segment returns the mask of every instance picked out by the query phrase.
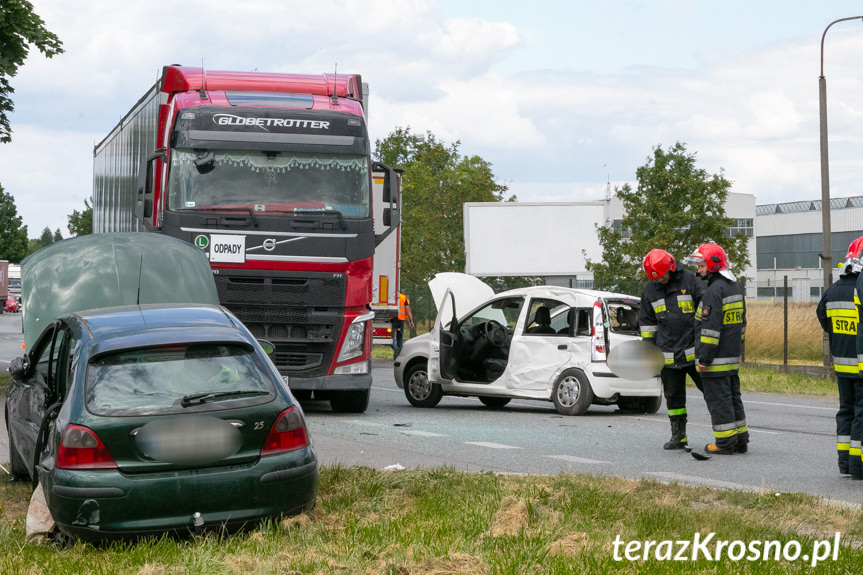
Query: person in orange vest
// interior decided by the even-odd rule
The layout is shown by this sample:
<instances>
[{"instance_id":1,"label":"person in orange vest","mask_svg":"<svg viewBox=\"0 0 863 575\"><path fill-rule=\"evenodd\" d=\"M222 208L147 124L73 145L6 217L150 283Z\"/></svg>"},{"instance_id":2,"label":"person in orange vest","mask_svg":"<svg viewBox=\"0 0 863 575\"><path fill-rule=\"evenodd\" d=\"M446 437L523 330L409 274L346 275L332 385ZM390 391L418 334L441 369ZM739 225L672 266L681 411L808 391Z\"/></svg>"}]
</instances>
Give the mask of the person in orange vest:
<instances>
[{"instance_id":1,"label":"person in orange vest","mask_svg":"<svg viewBox=\"0 0 863 575\"><path fill-rule=\"evenodd\" d=\"M392 342L391 346L394 351L394 358L398 356L403 346L403 332L405 320L407 320L410 328L414 328L414 323L408 297L403 293L399 292L399 308L398 315L394 318L391 321L393 331L392 336Z\"/></svg>"}]
</instances>

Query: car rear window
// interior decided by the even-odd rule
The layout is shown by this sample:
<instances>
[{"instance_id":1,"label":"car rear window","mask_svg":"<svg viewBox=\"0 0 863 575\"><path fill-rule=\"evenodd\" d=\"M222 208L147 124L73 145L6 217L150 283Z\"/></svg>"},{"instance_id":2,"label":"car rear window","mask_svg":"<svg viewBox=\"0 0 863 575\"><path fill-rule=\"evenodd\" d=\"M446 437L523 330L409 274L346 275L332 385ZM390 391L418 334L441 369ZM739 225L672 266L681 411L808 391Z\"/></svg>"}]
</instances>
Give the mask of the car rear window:
<instances>
[{"instance_id":1,"label":"car rear window","mask_svg":"<svg viewBox=\"0 0 863 575\"><path fill-rule=\"evenodd\" d=\"M208 411L262 403L271 400L275 395L274 383L261 360L250 346L209 343L123 350L100 355L92 359L87 367L86 382L86 400L88 411L98 415L136 415L156 413L160 414ZM202 401L198 398L190 403L189 398L200 394L214 394ZM239 391L248 393L230 395L226 393Z\"/></svg>"},{"instance_id":2,"label":"car rear window","mask_svg":"<svg viewBox=\"0 0 863 575\"><path fill-rule=\"evenodd\" d=\"M616 333L632 334L639 335L638 313L640 302L634 299L621 299L619 300L606 300L606 304L609 316L610 329Z\"/></svg>"}]
</instances>

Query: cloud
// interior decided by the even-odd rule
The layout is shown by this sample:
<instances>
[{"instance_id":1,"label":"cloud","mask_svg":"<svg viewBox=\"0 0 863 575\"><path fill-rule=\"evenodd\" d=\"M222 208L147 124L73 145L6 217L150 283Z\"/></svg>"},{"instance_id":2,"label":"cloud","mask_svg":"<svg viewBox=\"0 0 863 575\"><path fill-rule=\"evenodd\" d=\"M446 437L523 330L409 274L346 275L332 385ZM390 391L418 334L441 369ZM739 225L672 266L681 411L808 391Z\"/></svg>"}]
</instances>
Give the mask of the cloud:
<instances>
[{"instance_id":1,"label":"cloud","mask_svg":"<svg viewBox=\"0 0 863 575\"><path fill-rule=\"evenodd\" d=\"M102 139L159 76L162 65L174 63L211 68L305 73L358 72L371 87L370 135L380 140L399 126L433 133L446 142L460 141L462 155L478 155L493 164L498 180L508 183L521 201L568 198L573 201L603 197L606 181L635 184L635 172L656 145L670 146L681 140L710 174L724 170L735 192L754 193L760 203L820 198L818 79L820 71L820 31L769 42L731 42L700 49L697 34L682 29L693 11L701 21L710 16L707 5L675 0L658 7L637 2L638 21L625 20L622 9L583 3L562 8L585 35L598 28L616 34L613 45L581 44L576 36L554 44L541 37L548 19L516 18L521 12L504 9L481 19L462 9L455 18L433 0L322 0L318 2L195 0L173 4L169 10L154 10L151 2L100 0L78 3L55 0L35 0L36 11L62 40L67 52L50 60L33 53L15 79L14 143L0 147L0 183L15 196L32 236L46 226L65 229L65 217L91 193L93 143ZM860 35L836 29L825 44L832 188L835 195L861 195L863 136L862 77L858 74ZM665 40L648 19L668 8L675 10L672 29L683 31L691 46ZM602 50L635 58L636 66L602 69ZM532 51L537 45L568 48L544 55ZM685 63L668 61L669 54L685 51ZM639 51L661 55L659 59L641 58Z\"/></svg>"},{"instance_id":2,"label":"cloud","mask_svg":"<svg viewBox=\"0 0 863 575\"><path fill-rule=\"evenodd\" d=\"M92 196L92 149L98 135L76 132L48 130L28 125L16 125L13 137L15 154L0 153L0 183L6 192L14 197L18 214L28 228L29 238L38 237L46 226L54 231L60 229L63 236L68 236L67 217L75 210L81 211L85 208L84 201Z\"/></svg>"}]
</instances>

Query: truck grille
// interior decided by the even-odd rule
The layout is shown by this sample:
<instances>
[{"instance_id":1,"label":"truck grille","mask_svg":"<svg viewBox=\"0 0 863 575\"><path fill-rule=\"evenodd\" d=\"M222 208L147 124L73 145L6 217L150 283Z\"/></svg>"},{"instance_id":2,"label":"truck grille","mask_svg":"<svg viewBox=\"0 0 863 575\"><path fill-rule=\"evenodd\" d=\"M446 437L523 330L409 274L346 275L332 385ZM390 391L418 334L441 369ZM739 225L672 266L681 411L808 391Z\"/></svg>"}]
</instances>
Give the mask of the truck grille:
<instances>
[{"instance_id":1,"label":"truck grille","mask_svg":"<svg viewBox=\"0 0 863 575\"><path fill-rule=\"evenodd\" d=\"M270 357L281 373L287 375L311 377L324 376L332 360L343 322L346 279L344 275L323 274L307 277L271 277L260 274L273 272L237 270L222 270L214 276L221 303L239 318L256 338L265 339L275 344L275 351Z\"/></svg>"}]
</instances>

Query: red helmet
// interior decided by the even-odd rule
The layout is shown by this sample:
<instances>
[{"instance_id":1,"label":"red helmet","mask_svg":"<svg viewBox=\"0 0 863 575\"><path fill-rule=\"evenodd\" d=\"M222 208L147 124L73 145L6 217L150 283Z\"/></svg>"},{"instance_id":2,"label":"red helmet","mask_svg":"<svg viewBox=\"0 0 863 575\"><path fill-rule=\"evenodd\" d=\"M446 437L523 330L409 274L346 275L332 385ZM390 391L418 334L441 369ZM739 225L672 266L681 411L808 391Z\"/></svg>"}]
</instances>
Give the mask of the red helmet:
<instances>
[{"instance_id":1,"label":"red helmet","mask_svg":"<svg viewBox=\"0 0 863 575\"><path fill-rule=\"evenodd\" d=\"M841 274L858 273L863 269L863 262L861 262L861 252L863 252L863 235L851 243L846 254Z\"/></svg>"},{"instance_id":2,"label":"red helmet","mask_svg":"<svg viewBox=\"0 0 863 575\"><path fill-rule=\"evenodd\" d=\"M727 257L724 249L717 244L713 243L708 243L700 245L697 250L688 257L687 261L696 263L705 262L707 265L707 270L712 273L728 269Z\"/></svg>"},{"instance_id":3,"label":"red helmet","mask_svg":"<svg viewBox=\"0 0 863 575\"><path fill-rule=\"evenodd\" d=\"M643 266L648 278L652 280L663 276L669 271L673 271L676 263L674 257L669 253L660 249L652 249L645 257L643 261Z\"/></svg>"}]
</instances>

